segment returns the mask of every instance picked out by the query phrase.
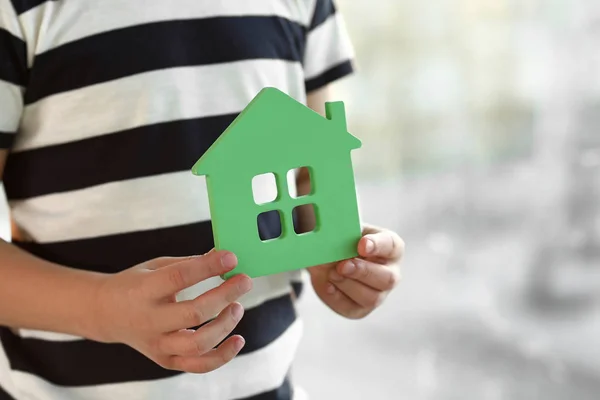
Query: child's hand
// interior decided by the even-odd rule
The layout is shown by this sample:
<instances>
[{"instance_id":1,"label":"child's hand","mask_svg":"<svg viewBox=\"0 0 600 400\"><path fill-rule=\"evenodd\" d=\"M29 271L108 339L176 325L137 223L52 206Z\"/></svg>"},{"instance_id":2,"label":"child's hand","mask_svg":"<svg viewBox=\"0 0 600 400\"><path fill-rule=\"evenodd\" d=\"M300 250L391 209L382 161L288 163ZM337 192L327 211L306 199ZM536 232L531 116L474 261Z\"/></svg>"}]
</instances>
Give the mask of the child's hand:
<instances>
[{"instance_id":1,"label":"child's hand","mask_svg":"<svg viewBox=\"0 0 600 400\"><path fill-rule=\"evenodd\" d=\"M395 288L400 278L400 264L404 251L404 242L396 233L369 226L364 228L363 235L358 245L359 258L308 268L313 286L320 299L334 311L345 317L353 319L359 319L368 315L383 302L391 290Z\"/></svg>"},{"instance_id":2,"label":"child's hand","mask_svg":"<svg viewBox=\"0 0 600 400\"><path fill-rule=\"evenodd\" d=\"M237 355L245 343L241 336L233 336L214 349L237 325L243 314L243 307L235 300L252 288L252 281L247 275L238 275L192 300L176 302L176 294L182 290L209 278L221 275L233 269L238 262L234 255L223 251L213 251L203 256L184 258L161 258L149 261L114 275L108 275L98 287L94 311L97 316L95 320L99 341L123 343L134 348L164 368L193 373L205 373L221 367ZM217 318L196 330L189 329L203 324L217 316Z\"/></svg>"}]
</instances>

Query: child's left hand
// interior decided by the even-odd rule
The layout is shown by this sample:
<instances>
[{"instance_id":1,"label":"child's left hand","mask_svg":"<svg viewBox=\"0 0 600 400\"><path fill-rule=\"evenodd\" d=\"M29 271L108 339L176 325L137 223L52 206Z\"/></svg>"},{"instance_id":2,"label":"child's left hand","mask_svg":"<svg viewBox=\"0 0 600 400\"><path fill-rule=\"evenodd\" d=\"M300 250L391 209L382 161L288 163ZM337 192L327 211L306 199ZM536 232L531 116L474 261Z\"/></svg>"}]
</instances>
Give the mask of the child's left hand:
<instances>
[{"instance_id":1,"label":"child's left hand","mask_svg":"<svg viewBox=\"0 0 600 400\"><path fill-rule=\"evenodd\" d=\"M347 318L354 319L363 318L381 305L391 290L395 288L400 279L400 263L404 253L404 242L395 232L370 226L364 226L363 235L358 244L359 257L335 263L321 265L308 268L314 290L321 300L335 312Z\"/></svg>"}]
</instances>

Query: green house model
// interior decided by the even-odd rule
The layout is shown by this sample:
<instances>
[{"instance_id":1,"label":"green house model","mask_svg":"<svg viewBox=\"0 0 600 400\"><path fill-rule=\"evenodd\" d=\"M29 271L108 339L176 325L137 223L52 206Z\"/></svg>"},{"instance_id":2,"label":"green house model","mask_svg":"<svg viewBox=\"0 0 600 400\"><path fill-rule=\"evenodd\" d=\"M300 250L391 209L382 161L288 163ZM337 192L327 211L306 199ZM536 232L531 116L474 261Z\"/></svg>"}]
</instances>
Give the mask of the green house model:
<instances>
[{"instance_id":1,"label":"green house model","mask_svg":"<svg viewBox=\"0 0 600 400\"><path fill-rule=\"evenodd\" d=\"M232 251L238 258L238 266L223 279L242 273L255 277L274 274L356 257L361 230L351 155L351 150L361 148L361 141L347 132L344 103L340 102L325 103L326 118L277 89L268 87L260 91L257 95L195 164L192 169L193 174L206 177L215 249ZM256 202L253 190L253 178L265 174L273 174L278 193L272 201L260 204ZM311 193L296 198L293 188L288 187L287 173L306 166L310 173ZM258 216L264 213L278 213L282 230L277 238L262 239L258 227ZM294 223L294 209L312 204L317 223L312 231L297 233Z\"/></svg>"}]
</instances>

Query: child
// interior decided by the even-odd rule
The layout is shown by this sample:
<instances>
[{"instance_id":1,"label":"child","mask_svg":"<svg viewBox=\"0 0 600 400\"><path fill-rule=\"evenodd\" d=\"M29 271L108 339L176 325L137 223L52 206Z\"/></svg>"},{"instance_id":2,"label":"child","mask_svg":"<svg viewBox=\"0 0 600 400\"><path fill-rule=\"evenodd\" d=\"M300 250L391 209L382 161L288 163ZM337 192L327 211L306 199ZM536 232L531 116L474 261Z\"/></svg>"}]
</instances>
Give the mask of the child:
<instances>
[{"instance_id":1,"label":"child","mask_svg":"<svg viewBox=\"0 0 600 400\"><path fill-rule=\"evenodd\" d=\"M300 281L295 273L252 279L242 274L224 282L218 276L236 266L236 254L214 250L204 188L190 172L192 165L262 87L275 86L318 110L327 99L328 84L352 72L351 47L332 0L192 0L168 1L104 0L0 0L0 165L14 226L12 243L0 242L0 400L167 399L291 399L295 392L288 376L303 327L293 304ZM366 225L359 247L360 258L334 264L310 267L308 276L318 296L333 310L346 318L361 319L377 307L398 281L403 242L395 233ZM261 232L267 236L277 227L267 218L260 221ZM299 171L298 191L306 190L306 172ZM310 223L310 215L300 216L304 224Z\"/></svg>"}]
</instances>

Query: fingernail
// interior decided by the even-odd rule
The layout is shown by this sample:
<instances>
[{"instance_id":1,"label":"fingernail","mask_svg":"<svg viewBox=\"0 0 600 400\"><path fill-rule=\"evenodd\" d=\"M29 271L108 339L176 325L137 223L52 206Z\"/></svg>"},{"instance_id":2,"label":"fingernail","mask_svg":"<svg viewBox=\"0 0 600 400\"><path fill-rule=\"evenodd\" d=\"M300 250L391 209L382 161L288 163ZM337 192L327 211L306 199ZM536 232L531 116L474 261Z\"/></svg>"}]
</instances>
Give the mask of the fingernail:
<instances>
[{"instance_id":1,"label":"fingernail","mask_svg":"<svg viewBox=\"0 0 600 400\"><path fill-rule=\"evenodd\" d=\"M356 270L356 266L354 262L351 261L346 263L342 266L342 273L346 275L350 275L354 273Z\"/></svg>"},{"instance_id":2,"label":"fingernail","mask_svg":"<svg viewBox=\"0 0 600 400\"><path fill-rule=\"evenodd\" d=\"M335 293L336 289L334 285L330 284L328 284L327 289L326 288L327 293L331 295Z\"/></svg>"},{"instance_id":3,"label":"fingernail","mask_svg":"<svg viewBox=\"0 0 600 400\"><path fill-rule=\"evenodd\" d=\"M227 269L231 269L235 267L237 264L237 258L234 254L230 253L226 253L221 259L222 266Z\"/></svg>"},{"instance_id":4,"label":"fingernail","mask_svg":"<svg viewBox=\"0 0 600 400\"><path fill-rule=\"evenodd\" d=\"M251 290L252 286L252 280L248 277L243 278L245 279L241 279L241 281L238 285L239 288L242 293L246 293Z\"/></svg>"},{"instance_id":5,"label":"fingernail","mask_svg":"<svg viewBox=\"0 0 600 400\"><path fill-rule=\"evenodd\" d=\"M342 276L334 270L332 270L330 274L330 279L333 281L338 282L340 282L345 278Z\"/></svg>"},{"instance_id":6,"label":"fingernail","mask_svg":"<svg viewBox=\"0 0 600 400\"><path fill-rule=\"evenodd\" d=\"M375 247L375 243L370 239L367 239L365 247L367 253L370 254L374 251Z\"/></svg>"},{"instance_id":7,"label":"fingernail","mask_svg":"<svg viewBox=\"0 0 600 400\"><path fill-rule=\"evenodd\" d=\"M243 348L245 344L245 340L244 338L240 336L236 342L235 345L235 351L238 352Z\"/></svg>"},{"instance_id":8,"label":"fingernail","mask_svg":"<svg viewBox=\"0 0 600 400\"><path fill-rule=\"evenodd\" d=\"M243 314L243 307L238 303L234 303L231 308L231 314L234 320L240 320Z\"/></svg>"}]
</instances>

